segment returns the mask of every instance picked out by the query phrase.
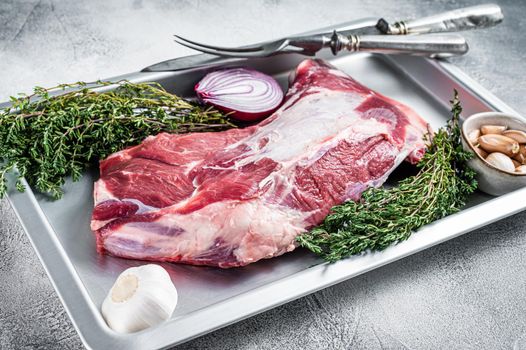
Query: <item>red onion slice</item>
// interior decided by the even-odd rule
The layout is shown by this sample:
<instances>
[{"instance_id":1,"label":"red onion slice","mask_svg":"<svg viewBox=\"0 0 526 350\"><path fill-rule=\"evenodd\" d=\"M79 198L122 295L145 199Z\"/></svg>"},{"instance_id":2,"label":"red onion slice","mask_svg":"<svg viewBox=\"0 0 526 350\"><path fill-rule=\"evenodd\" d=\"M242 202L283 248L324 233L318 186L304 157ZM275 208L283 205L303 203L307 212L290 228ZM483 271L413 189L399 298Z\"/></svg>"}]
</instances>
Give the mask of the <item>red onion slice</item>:
<instances>
[{"instance_id":1,"label":"red onion slice","mask_svg":"<svg viewBox=\"0 0 526 350\"><path fill-rule=\"evenodd\" d=\"M228 112L232 112L231 116L236 119L246 121L256 121L268 116L278 108L283 99L283 92L275 79L267 75L252 69L242 68L234 68L215 71L208 74L195 86L195 91L199 99L205 103L210 104L223 111Z\"/></svg>"}]
</instances>

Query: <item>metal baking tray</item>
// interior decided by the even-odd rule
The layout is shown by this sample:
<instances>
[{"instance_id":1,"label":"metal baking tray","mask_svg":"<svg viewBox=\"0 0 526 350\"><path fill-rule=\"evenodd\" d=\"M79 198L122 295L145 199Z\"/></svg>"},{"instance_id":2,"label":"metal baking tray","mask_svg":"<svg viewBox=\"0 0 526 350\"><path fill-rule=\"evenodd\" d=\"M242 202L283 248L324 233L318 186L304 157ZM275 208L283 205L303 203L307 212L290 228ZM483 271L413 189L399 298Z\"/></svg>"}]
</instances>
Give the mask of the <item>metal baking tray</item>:
<instances>
[{"instance_id":1,"label":"metal baking tray","mask_svg":"<svg viewBox=\"0 0 526 350\"><path fill-rule=\"evenodd\" d=\"M300 249L282 256L243 267L228 270L164 263L179 292L179 303L171 319L160 325L134 334L120 335L108 328L99 311L104 297L120 272L129 267L143 264L143 262L98 255L95 249L95 239L88 225L93 205L92 194L93 183L97 176L97 169L89 170L78 183L66 182L64 199L51 201L29 189L23 193L10 190L8 197L82 340L86 347L96 349L158 349L181 343L379 267L523 210L526 206L526 188L500 197L490 197L479 192L475 193L462 211L426 226L417 232L408 240L382 251L360 255L332 264L327 264L306 250ZM436 129L444 125L449 116L449 101L455 88L459 91L465 116L478 112L494 110L517 114L505 104L449 63L417 57L403 56L388 56L361 53L336 57L320 55L365 85L413 108ZM186 71L154 73L135 73L120 77L135 81L158 81L170 91L183 96L191 96L193 86L207 71L203 68ZM292 55L246 61L244 64L273 75L285 89L288 75L304 57Z\"/></svg>"}]
</instances>

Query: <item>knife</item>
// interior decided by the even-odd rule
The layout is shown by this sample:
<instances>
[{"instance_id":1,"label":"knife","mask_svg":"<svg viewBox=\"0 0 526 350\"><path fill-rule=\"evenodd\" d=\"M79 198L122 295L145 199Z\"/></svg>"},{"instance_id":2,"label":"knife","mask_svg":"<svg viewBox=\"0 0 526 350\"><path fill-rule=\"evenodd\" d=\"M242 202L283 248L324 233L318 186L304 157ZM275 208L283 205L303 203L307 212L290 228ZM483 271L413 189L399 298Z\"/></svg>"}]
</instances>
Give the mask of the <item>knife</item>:
<instances>
[{"instance_id":1,"label":"knife","mask_svg":"<svg viewBox=\"0 0 526 350\"><path fill-rule=\"evenodd\" d=\"M454 10L435 15L408 21L398 21L391 25L385 19L367 18L343 23L300 34L297 36L304 36L316 34L321 35L326 35L336 31L345 36L354 35L416 34L456 31L491 27L503 21L502 9L496 4L483 4ZM228 63L247 60L243 58L221 57L209 54L197 54L173 59L154 64L143 69L142 72L152 72L175 71L207 67L213 68Z\"/></svg>"}]
</instances>

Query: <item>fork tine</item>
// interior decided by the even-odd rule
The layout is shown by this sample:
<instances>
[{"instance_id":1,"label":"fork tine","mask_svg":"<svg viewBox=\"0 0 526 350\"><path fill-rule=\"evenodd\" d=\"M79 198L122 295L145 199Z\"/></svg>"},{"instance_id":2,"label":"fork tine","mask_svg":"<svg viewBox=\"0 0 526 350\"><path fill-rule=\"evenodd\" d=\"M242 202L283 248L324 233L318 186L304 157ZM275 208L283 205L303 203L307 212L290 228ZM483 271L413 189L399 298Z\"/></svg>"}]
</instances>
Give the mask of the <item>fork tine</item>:
<instances>
[{"instance_id":1,"label":"fork tine","mask_svg":"<svg viewBox=\"0 0 526 350\"><path fill-rule=\"evenodd\" d=\"M175 41L179 44L192 49L205 53L207 53L220 56L241 57L246 57L248 53L241 53L225 52L198 46L188 43L180 41L179 42L176 38Z\"/></svg>"},{"instance_id":2,"label":"fork tine","mask_svg":"<svg viewBox=\"0 0 526 350\"><path fill-rule=\"evenodd\" d=\"M180 43L180 44L184 45L184 43L190 44L194 46L193 48L205 48L218 51L227 52L237 53L252 52L258 52L264 49L262 45L254 45L241 47L237 48L223 47L203 44L181 37L177 35L174 35L176 42Z\"/></svg>"},{"instance_id":3,"label":"fork tine","mask_svg":"<svg viewBox=\"0 0 526 350\"><path fill-rule=\"evenodd\" d=\"M246 58L263 57L268 56L264 51L246 52L234 52L217 50L199 46L184 42L175 39L176 42L186 47L199 51L210 54L228 57Z\"/></svg>"}]
</instances>

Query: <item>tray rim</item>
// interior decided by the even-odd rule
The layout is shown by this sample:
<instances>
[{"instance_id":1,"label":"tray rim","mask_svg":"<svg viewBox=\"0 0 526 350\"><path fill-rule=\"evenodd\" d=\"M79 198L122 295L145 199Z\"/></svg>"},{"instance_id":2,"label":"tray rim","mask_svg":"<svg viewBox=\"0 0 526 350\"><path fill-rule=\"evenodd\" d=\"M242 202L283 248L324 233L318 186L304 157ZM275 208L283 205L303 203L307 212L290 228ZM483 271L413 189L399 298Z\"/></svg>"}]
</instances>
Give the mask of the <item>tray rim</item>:
<instances>
[{"instance_id":1,"label":"tray rim","mask_svg":"<svg viewBox=\"0 0 526 350\"><path fill-rule=\"evenodd\" d=\"M23 194L11 190L7 197L49 278L84 345L88 348L109 348L120 349L143 348L163 348L182 343L231 324L372 270L451 239L526 209L526 203L521 203L526 193L526 187L503 196L497 197L430 224L413 234L410 240L391 247L383 252L357 256L329 265L325 263L313 266L295 274L249 291L234 298L222 301L200 310L171 320L157 327L133 334L123 335L114 332L107 327L65 252L61 248L61 244L27 183L22 180L27 189ZM448 62L427 59L428 63L432 64L493 109L517 115L519 114L471 78L459 68ZM162 77L171 73L138 73L130 73L129 76L144 74L144 80L151 80L155 77ZM167 329L175 327L178 331L168 341L161 336ZM259 305L250 309L233 307L240 304L247 305ZM274 291L277 287L281 292L279 300L275 298ZM470 218L477 218L477 224L472 226ZM38 235L29 234L36 231L41 231ZM308 288L298 288L298 286L308 286ZM197 322L200 327L192 327ZM67 284L72 288L63 288ZM228 322L221 321L228 318ZM54 255L54 259L48 259Z\"/></svg>"}]
</instances>

